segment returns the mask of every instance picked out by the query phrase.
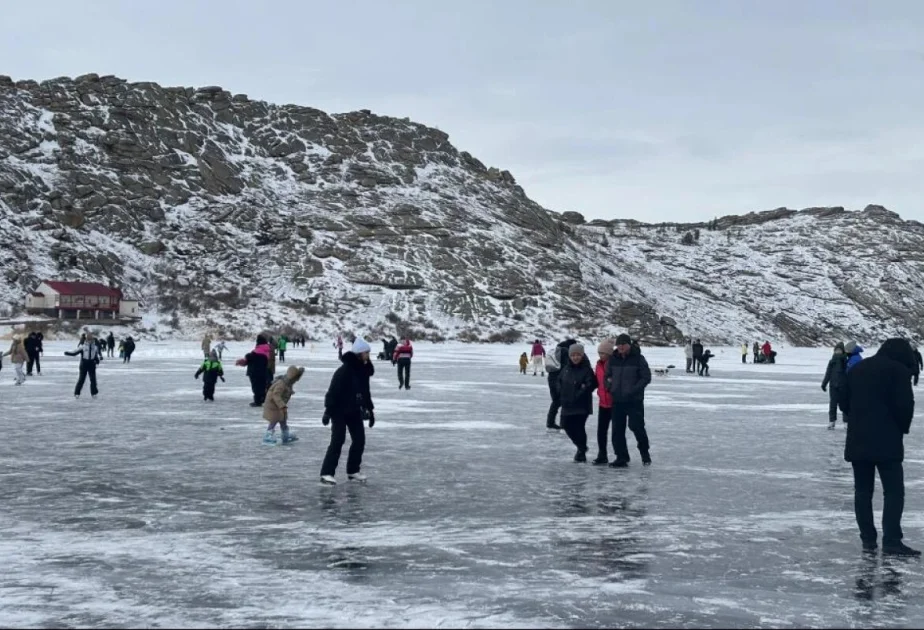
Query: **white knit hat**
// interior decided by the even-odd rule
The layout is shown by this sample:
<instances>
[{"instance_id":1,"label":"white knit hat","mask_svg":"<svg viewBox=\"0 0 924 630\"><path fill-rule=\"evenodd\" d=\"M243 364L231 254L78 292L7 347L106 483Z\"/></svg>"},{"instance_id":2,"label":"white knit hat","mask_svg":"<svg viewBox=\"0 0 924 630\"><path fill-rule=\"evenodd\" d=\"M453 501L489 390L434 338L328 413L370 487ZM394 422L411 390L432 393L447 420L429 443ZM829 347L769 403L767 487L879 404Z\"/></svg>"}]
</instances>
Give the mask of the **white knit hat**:
<instances>
[{"instance_id":1,"label":"white knit hat","mask_svg":"<svg viewBox=\"0 0 924 630\"><path fill-rule=\"evenodd\" d=\"M364 339L357 337L352 346L352 352L358 355L367 352L371 352L371 346Z\"/></svg>"}]
</instances>

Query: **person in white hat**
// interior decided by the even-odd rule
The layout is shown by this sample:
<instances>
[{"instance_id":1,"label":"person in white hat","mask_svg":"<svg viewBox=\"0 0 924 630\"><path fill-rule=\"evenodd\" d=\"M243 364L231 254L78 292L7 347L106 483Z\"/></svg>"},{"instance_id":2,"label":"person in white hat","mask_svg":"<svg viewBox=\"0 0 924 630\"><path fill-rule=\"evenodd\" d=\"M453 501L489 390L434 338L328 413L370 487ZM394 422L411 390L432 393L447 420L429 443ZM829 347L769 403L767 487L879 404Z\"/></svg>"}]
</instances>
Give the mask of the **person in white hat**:
<instances>
[{"instance_id":1,"label":"person in white hat","mask_svg":"<svg viewBox=\"0 0 924 630\"><path fill-rule=\"evenodd\" d=\"M368 420L369 429L375 425L374 405L370 393L369 381L374 372L374 366L370 360L371 346L363 339L358 337L354 342L350 351L344 353L341 359L342 363L333 376L325 398L325 410L321 421L325 426L332 425L331 441L326 453L321 470L321 484L336 485L335 474L348 431L351 439L347 463L348 480L361 482L367 479L360 471L365 445L365 433L364 420Z\"/></svg>"}]
</instances>

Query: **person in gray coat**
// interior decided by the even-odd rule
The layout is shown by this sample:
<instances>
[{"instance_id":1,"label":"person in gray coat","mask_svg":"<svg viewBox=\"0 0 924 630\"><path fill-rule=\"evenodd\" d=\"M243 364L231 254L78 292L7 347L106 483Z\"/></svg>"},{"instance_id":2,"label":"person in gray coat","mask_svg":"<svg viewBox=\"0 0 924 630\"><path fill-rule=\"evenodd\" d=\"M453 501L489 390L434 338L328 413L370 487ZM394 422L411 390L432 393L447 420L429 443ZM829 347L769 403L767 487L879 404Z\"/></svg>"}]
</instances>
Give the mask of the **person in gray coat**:
<instances>
[{"instance_id":1,"label":"person in gray coat","mask_svg":"<svg viewBox=\"0 0 924 630\"><path fill-rule=\"evenodd\" d=\"M835 345L833 355L828 364L821 387L823 391L829 392L829 430L834 430L837 419L838 406L842 388L846 382L846 370L847 358L844 345L841 341ZM843 423L847 422L846 414L842 414Z\"/></svg>"},{"instance_id":2,"label":"person in gray coat","mask_svg":"<svg viewBox=\"0 0 924 630\"><path fill-rule=\"evenodd\" d=\"M652 379L650 367L638 347L632 347L631 338L626 334L620 334L616 341L616 351L608 362L605 371L605 383L612 399L612 439L616 459L609 467L626 468L630 460L625 435L626 426L634 433L643 464L647 466L651 464L649 439L645 428L644 413L644 392Z\"/></svg>"}]
</instances>

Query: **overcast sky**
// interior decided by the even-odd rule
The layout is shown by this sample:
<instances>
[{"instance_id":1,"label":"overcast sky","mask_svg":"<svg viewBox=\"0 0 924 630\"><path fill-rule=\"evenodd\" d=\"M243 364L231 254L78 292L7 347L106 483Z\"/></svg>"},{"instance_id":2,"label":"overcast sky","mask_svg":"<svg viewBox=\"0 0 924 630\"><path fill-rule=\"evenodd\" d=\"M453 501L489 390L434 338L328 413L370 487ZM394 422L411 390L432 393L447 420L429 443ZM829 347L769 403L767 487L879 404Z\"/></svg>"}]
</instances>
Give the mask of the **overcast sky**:
<instances>
[{"instance_id":1,"label":"overcast sky","mask_svg":"<svg viewBox=\"0 0 924 630\"><path fill-rule=\"evenodd\" d=\"M459 150L467 150L487 164L510 170L533 199L554 210L577 210L588 217L687 220L786 206L843 205L852 209L879 202L909 218L924 219L924 0L650 0L453 0L161 0L146 2L131 0L0 0L0 74L37 80L93 72L170 85L217 85L263 100L307 105L334 112L362 109L412 119L445 130Z\"/></svg>"}]
</instances>

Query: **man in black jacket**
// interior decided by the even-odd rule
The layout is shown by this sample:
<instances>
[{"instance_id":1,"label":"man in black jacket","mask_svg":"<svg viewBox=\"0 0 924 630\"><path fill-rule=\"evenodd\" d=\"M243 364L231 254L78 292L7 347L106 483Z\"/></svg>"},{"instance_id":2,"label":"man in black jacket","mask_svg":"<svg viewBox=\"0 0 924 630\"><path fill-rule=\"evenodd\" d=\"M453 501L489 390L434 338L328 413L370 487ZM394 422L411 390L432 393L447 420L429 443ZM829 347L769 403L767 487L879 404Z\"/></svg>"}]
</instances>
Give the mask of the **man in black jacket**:
<instances>
[{"instance_id":1,"label":"man in black jacket","mask_svg":"<svg viewBox=\"0 0 924 630\"><path fill-rule=\"evenodd\" d=\"M838 407L841 396L841 388L844 386L846 378L846 368L847 358L845 352L845 347L842 342L838 342L835 346L832 358L829 361L823 381L821 385L822 390L827 392L830 387L829 398L829 424L828 429L833 430L836 424ZM848 418L844 415L842 420L846 423Z\"/></svg>"},{"instance_id":2,"label":"man in black jacket","mask_svg":"<svg viewBox=\"0 0 924 630\"><path fill-rule=\"evenodd\" d=\"M27 354L27 361L26 376L32 376L34 367L39 375L41 374L40 354L42 350L42 345L37 333L33 332L28 335L23 344Z\"/></svg>"},{"instance_id":3,"label":"man in black jacket","mask_svg":"<svg viewBox=\"0 0 924 630\"><path fill-rule=\"evenodd\" d=\"M644 391L652 379L650 368L639 349L632 347L630 337L626 334L620 334L616 341L616 351L610 359L605 369L605 382L612 398L612 439L616 459L609 467L626 468L630 460L625 436L626 424L636 437L638 447L644 465L651 465L650 446L644 422Z\"/></svg>"},{"instance_id":4,"label":"man in black jacket","mask_svg":"<svg viewBox=\"0 0 924 630\"><path fill-rule=\"evenodd\" d=\"M697 339L692 345L693 353L693 370L694 374L699 373L699 368L704 351L704 347L701 340Z\"/></svg>"},{"instance_id":5,"label":"man in black jacket","mask_svg":"<svg viewBox=\"0 0 924 630\"><path fill-rule=\"evenodd\" d=\"M565 366L568 359L568 349L573 345L577 344L576 340L569 338L557 345L553 350L554 356L558 360L559 369L555 369L550 366L546 367L548 384L551 398L551 402L549 410L547 414L547 429L560 431L562 427L556 423L556 421L561 404L560 397L560 385L561 367Z\"/></svg>"},{"instance_id":6,"label":"man in black jacket","mask_svg":"<svg viewBox=\"0 0 924 630\"><path fill-rule=\"evenodd\" d=\"M883 487L884 500L882 523L883 554L906 556L921 556L920 552L904 545L902 539L901 519L904 505L903 458L903 436L909 432L914 412L914 397L910 380L915 364L913 349L907 341L902 339L888 339L874 356L859 363L847 374L845 387L841 390L841 407L848 420L845 459L852 463L855 483L855 512L864 551L875 551L877 547L877 532L874 521L872 502L877 468Z\"/></svg>"},{"instance_id":7,"label":"man in black jacket","mask_svg":"<svg viewBox=\"0 0 924 630\"><path fill-rule=\"evenodd\" d=\"M321 421L325 426L332 424L331 441L321 468L321 484L336 485L335 474L346 438L346 432L350 433L351 443L347 464L347 474L350 481L364 482L367 478L360 471L365 444L365 430L363 421L368 419L370 429L375 425L374 406L371 396L369 381L374 374L374 367L370 359L371 348L365 340L358 338L354 341L351 351L342 354L342 364L334 374L325 397L325 411Z\"/></svg>"}]
</instances>

